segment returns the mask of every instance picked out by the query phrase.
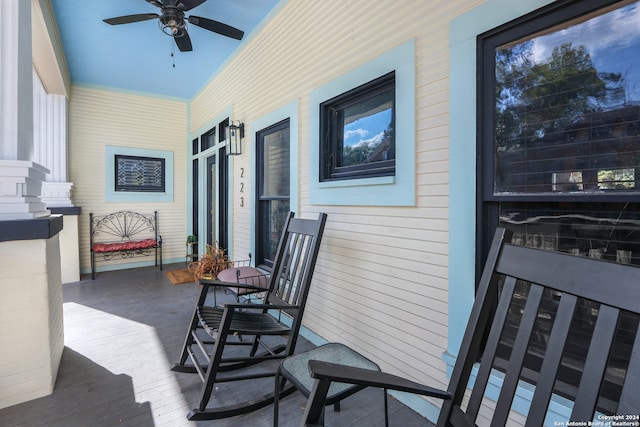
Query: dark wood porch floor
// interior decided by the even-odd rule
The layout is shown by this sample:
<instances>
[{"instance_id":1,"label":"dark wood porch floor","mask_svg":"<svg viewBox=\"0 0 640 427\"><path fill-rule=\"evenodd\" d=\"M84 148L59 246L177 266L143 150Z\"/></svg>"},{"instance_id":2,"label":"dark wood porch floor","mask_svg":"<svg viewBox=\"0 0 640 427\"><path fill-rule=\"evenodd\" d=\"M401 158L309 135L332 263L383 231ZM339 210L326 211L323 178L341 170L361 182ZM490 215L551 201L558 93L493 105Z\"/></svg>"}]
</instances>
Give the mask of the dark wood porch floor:
<instances>
[{"instance_id":1,"label":"dark wood porch floor","mask_svg":"<svg viewBox=\"0 0 640 427\"><path fill-rule=\"evenodd\" d=\"M201 384L197 375L175 373L168 370L177 357L199 291L194 284L172 285L163 273L154 267L97 274L95 282L88 276L79 282L64 285L65 347L54 392L49 396L0 410L0 426L50 427L153 426L272 426L272 406L245 415L218 421L189 422L185 415L196 403ZM327 410L327 425L354 426L383 426L382 391L370 388L343 401L340 415ZM281 402L280 426L298 426L306 400L296 392ZM390 397L391 426L429 426L427 420ZM262 383L258 381L243 385L242 394L272 387L272 379ZM304 339L298 345L298 351L313 346ZM165 270L185 268L183 264L165 265ZM219 295L219 301L229 297ZM216 393L225 393L223 388Z\"/></svg>"}]
</instances>

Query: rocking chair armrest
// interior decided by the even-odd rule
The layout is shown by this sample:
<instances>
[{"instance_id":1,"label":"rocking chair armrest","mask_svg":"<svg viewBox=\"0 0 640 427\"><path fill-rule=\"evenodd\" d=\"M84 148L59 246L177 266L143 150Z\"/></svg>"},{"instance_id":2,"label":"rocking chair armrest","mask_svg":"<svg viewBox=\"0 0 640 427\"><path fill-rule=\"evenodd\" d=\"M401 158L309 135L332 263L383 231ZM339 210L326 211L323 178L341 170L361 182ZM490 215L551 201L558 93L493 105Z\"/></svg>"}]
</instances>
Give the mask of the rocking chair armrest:
<instances>
[{"instance_id":1,"label":"rocking chair armrest","mask_svg":"<svg viewBox=\"0 0 640 427\"><path fill-rule=\"evenodd\" d=\"M199 282L202 288L200 294L197 305L200 306L204 305L209 291L210 286L211 287L241 288L246 289L244 288L259 289L252 285L248 285L231 282L224 282L212 279L200 279ZM263 288L258 288L262 291L266 290Z\"/></svg>"},{"instance_id":2,"label":"rocking chair armrest","mask_svg":"<svg viewBox=\"0 0 640 427\"><path fill-rule=\"evenodd\" d=\"M451 399L451 395L446 391L423 385L392 374L382 372L316 360L309 360L309 369L311 377L320 380L344 383L383 388L434 397L446 400Z\"/></svg>"},{"instance_id":3,"label":"rocking chair armrest","mask_svg":"<svg viewBox=\"0 0 640 427\"><path fill-rule=\"evenodd\" d=\"M252 289L257 290L264 291L268 290L263 287L248 284L244 283L232 282L225 282L213 279L201 279L199 281L202 285L223 287L232 288Z\"/></svg>"},{"instance_id":4,"label":"rocking chair armrest","mask_svg":"<svg viewBox=\"0 0 640 427\"><path fill-rule=\"evenodd\" d=\"M262 310L267 309L272 310L295 310L301 308L298 306L286 305L264 304L257 304L251 303L253 304L225 304L224 307L226 309L234 309L232 310L239 309L245 310L252 309L258 309Z\"/></svg>"}]
</instances>

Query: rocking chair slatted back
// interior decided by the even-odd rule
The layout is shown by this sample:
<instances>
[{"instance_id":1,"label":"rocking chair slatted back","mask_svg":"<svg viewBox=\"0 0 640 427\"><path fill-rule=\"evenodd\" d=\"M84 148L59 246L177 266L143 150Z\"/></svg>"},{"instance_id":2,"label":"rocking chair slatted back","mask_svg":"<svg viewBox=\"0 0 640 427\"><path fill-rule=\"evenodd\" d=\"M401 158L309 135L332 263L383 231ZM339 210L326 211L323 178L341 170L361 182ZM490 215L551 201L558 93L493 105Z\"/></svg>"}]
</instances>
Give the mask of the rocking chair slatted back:
<instances>
[{"instance_id":1,"label":"rocking chair slatted back","mask_svg":"<svg viewBox=\"0 0 640 427\"><path fill-rule=\"evenodd\" d=\"M292 317L291 334L292 338L288 344L292 351L296 343L297 337L302 321L300 314L304 309L308 295L312 277L320 246L322 234L326 220L326 214L321 214L318 220L308 220L296 218L290 213L284 227L285 231L282 235L276 253L275 261L270 279L269 291L265 295L264 303L281 306L283 311Z\"/></svg>"},{"instance_id":2,"label":"rocking chair slatted back","mask_svg":"<svg viewBox=\"0 0 640 427\"><path fill-rule=\"evenodd\" d=\"M317 255L316 247L319 243L318 234L316 228L319 224L314 221L310 222L291 218L289 226L289 232L283 235L277 251L276 263L273 267L270 291L267 295L266 302L276 304L287 304L298 306L304 304L307 296L307 290L313 271L306 267L314 265Z\"/></svg>"},{"instance_id":3,"label":"rocking chair slatted back","mask_svg":"<svg viewBox=\"0 0 640 427\"><path fill-rule=\"evenodd\" d=\"M267 290L261 303L229 304L222 306L206 305L208 289L218 287L244 287L264 291L264 288L210 279L201 280L202 289L182 348L179 362L171 369L177 372L198 373L203 382L199 404L187 416L191 420L217 419L242 414L270 404L275 400L273 393L244 401L224 404L224 399L211 399L217 384L222 382L245 381L274 376L278 366L276 362L293 354L297 340L327 217L323 212L315 220L294 218L294 213L288 213L276 252Z\"/></svg>"},{"instance_id":4,"label":"rocking chair slatted back","mask_svg":"<svg viewBox=\"0 0 640 427\"><path fill-rule=\"evenodd\" d=\"M334 382L372 386L405 391L444 399L437 425L463 427L477 425L505 426L519 416L513 412L515 396L519 388L531 398L523 423L527 427L547 425L566 425L569 420L581 425L604 420L601 415L619 415L636 423L640 408L640 394L634 388L640 373L640 267L508 244L510 234L499 228L496 232L452 374L447 391L429 389L398 377L391 381L377 373L325 362L309 363L311 375L316 381L305 412L305 425L319 425L328 387ZM570 402L567 406L568 420L551 409L555 400Z\"/></svg>"},{"instance_id":5,"label":"rocking chair slatted back","mask_svg":"<svg viewBox=\"0 0 640 427\"><path fill-rule=\"evenodd\" d=\"M591 421L596 411L614 411L623 415L621 406L638 411L638 399L624 394L629 388L630 373L639 371L640 355L636 354L632 356L624 377L620 403L614 402L605 403L601 395L607 369L611 370L611 353L621 320L621 315L625 312L637 318L640 313L640 268L565 254L494 242L492 250L499 251L488 258L495 261L494 266L487 266L479 287L476 301L450 383L451 400L445 400L438 425L446 425L460 415L467 421L476 422L491 376L498 365L500 347L505 345L505 332L509 318L520 317L515 336L510 343L511 352L502 366L504 376L491 421L492 425L506 425L515 394L526 370L525 361L531 354L531 342L536 340L536 333L548 322L550 330L545 350L540 356L540 366L529 412L526 418L526 426L543 426L552 395L558 391L558 374L567 357L567 351L572 352L568 339L571 334L588 334L586 356L578 384L570 387L573 403L570 419L576 421ZM469 401L462 416L460 408L472 368L480 361ZM554 306L552 320L544 319L542 307L551 301ZM575 322L585 322L586 316L595 322L591 331ZM637 331L634 346L640 348ZM586 307L591 307L590 313L583 313ZM515 302L524 299L523 307ZM482 350L482 341L487 338ZM488 335L480 332L488 330Z\"/></svg>"}]
</instances>

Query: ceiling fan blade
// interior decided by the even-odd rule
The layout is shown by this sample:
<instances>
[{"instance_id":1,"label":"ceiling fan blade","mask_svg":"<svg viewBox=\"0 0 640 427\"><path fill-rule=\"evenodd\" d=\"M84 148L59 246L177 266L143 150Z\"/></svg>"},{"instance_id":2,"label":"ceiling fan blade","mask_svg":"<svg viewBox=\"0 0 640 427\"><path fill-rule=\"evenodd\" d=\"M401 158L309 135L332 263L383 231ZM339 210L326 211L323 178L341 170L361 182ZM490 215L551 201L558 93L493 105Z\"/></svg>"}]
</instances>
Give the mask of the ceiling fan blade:
<instances>
[{"instance_id":1,"label":"ceiling fan blade","mask_svg":"<svg viewBox=\"0 0 640 427\"><path fill-rule=\"evenodd\" d=\"M176 44L181 52L187 52L192 51L192 44L189 35L185 29L182 34L181 36L174 36L174 40Z\"/></svg>"},{"instance_id":2,"label":"ceiling fan blade","mask_svg":"<svg viewBox=\"0 0 640 427\"><path fill-rule=\"evenodd\" d=\"M158 18L160 15L153 13L147 13L145 14L141 14L129 15L111 18L102 20L106 23L111 25L115 25L131 23L143 21Z\"/></svg>"},{"instance_id":3,"label":"ceiling fan blade","mask_svg":"<svg viewBox=\"0 0 640 427\"><path fill-rule=\"evenodd\" d=\"M187 11L192 9L198 6L206 1L207 0L178 0L176 4L176 6L180 9L184 11Z\"/></svg>"},{"instance_id":4,"label":"ceiling fan blade","mask_svg":"<svg viewBox=\"0 0 640 427\"><path fill-rule=\"evenodd\" d=\"M145 0L149 3L155 6L162 8L164 6L163 3L158 0Z\"/></svg>"},{"instance_id":5,"label":"ceiling fan blade","mask_svg":"<svg viewBox=\"0 0 640 427\"><path fill-rule=\"evenodd\" d=\"M188 18L189 23L193 24L200 27L219 34L235 39L240 40L243 38L244 32L238 29L223 23L206 18L194 16L193 15Z\"/></svg>"}]
</instances>

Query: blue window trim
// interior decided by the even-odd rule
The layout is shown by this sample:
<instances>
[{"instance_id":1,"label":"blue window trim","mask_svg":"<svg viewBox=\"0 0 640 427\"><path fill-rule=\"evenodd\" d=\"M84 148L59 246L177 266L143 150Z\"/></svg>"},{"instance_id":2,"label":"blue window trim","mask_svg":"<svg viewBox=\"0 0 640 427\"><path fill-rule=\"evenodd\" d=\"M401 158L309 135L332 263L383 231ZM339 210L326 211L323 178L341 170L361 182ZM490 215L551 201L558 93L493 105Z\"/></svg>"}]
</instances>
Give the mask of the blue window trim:
<instances>
[{"instance_id":1,"label":"blue window trim","mask_svg":"<svg viewBox=\"0 0 640 427\"><path fill-rule=\"evenodd\" d=\"M550 403L549 408L544 424L549 426L558 425L565 425L571 414L572 402L560 396L553 395ZM533 385L520 381L516 391L512 405L512 409L521 414L527 414L529 410L535 389ZM485 397L492 400L497 401L504 379L504 374L494 369L490 376L485 393ZM455 357L446 352L441 359L447 364L447 377L451 377L453 366L455 362ZM476 365L472 370L470 381L470 387L474 383L478 373L478 366Z\"/></svg>"},{"instance_id":2,"label":"blue window trim","mask_svg":"<svg viewBox=\"0 0 640 427\"><path fill-rule=\"evenodd\" d=\"M511 0L488 0L483 4L451 21L450 29L450 197L449 270L448 349L441 358L447 364L447 375L450 377L474 300L475 292L476 188L476 174L468 171L476 171L476 127L467 125L476 123L476 41L477 35L552 3L552 0L524 0L516 3ZM570 414L571 402L558 396L553 396L545 422L547 426L566 422ZM533 391L532 385L520 382L512 408L517 412L524 414L528 413ZM503 375L499 372L493 371L485 396L491 399L497 399ZM475 380L477 372L473 370L471 381Z\"/></svg>"},{"instance_id":3,"label":"blue window trim","mask_svg":"<svg viewBox=\"0 0 640 427\"><path fill-rule=\"evenodd\" d=\"M290 138L290 194L289 198L291 211L297 214L299 203L299 169L298 165L299 151L299 129L298 112L299 108L297 99L275 110L270 113L251 122L249 127L250 131L249 139L250 161L252 173L250 175L253 180L251 187L255 186L256 142L256 133L268 127L289 118ZM250 233L251 237L250 246L255 253L256 246L255 238L256 232L256 221L252 220ZM256 197L250 197L250 218L256 218Z\"/></svg>"},{"instance_id":4,"label":"blue window trim","mask_svg":"<svg viewBox=\"0 0 640 427\"><path fill-rule=\"evenodd\" d=\"M311 114L310 121L310 203L318 205L404 206L415 206L415 179L416 161L415 134L415 41L412 39L330 82L314 90L310 97ZM320 148L319 139L320 119L319 115L321 103L384 75L395 70L396 90L396 169L395 176L353 179L347 180L319 182L319 164Z\"/></svg>"},{"instance_id":5,"label":"blue window trim","mask_svg":"<svg viewBox=\"0 0 640 427\"><path fill-rule=\"evenodd\" d=\"M173 152L169 151L155 150L114 146L105 146L105 202L173 202L173 196L174 174ZM165 160L165 192L135 192L131 191L123 192L115 192L115 155L120 155L142 157L161 158Z\"/></svg>"}]
</instances>

